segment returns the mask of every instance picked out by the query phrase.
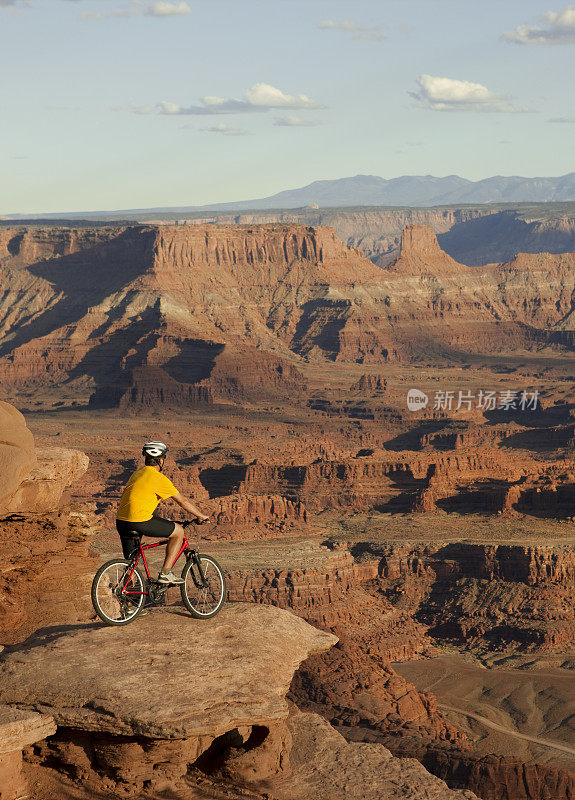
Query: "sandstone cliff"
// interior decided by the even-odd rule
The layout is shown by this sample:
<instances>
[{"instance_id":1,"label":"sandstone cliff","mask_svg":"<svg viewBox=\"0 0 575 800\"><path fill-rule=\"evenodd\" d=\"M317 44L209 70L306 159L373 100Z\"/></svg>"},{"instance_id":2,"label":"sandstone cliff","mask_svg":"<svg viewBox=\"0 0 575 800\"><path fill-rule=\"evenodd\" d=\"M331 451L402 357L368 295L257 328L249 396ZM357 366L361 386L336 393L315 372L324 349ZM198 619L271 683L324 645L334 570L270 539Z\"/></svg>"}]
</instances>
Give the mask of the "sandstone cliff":
<instances>
[{"instance_id":1,"label":"sandstone cliff","mask_svg":"<svg viewBox=\"0 0 575 800\"><path fill-rule=\"evenodd\" d=\"M4 598L0 608L0 644L16 640L45 621L65 619L87 601L86 590L80 588L80 576L73 572L79 568L85 574L90 534L95 530L95 521L90 508L71 508L64 498L65 490L85 472L88 464L88 457L79 451L60 448L35 450L33 436L27 427L23 416L12 406L2 402L0 410L0 519L2 530L0 541L0 595ZM71 584L78 595L69 593Z\"/></svg>"},{"instance_id":2,"label":"sandstone cliff","mask_svg":"<svg viewBox=\"0 0 575 800\"><path fill-rule=\"evenodd\" d=\"M31 474L37 464L33 436L27 427L23 416L13 406L3 402L0 405L0 474L1 478L0 487L0 512L6 513L14 501L15 496L23 480Z\"/></svg>"},{"instance_id":3,"label":"sandstone cliff","mask_svg":"<svg viewBox=\"0 0 575 800\"><path fill-rule=\"evenodd\" d=\"M0 407L0 516L22 511L40 514L57 510L64 490L87 470L88 459L85 454L78 451L59 448L37 451L34 446L34 439L27 427L23 415L10 405L1 401Z\"/></svg>"},{"instance_id":4,"label":"sandstone cliff","mask_svg":"<svg viewBox=\"0 0 575 800\"><path fill-rule=\"evenodd\" d=\"M362 363L408 362L490 351L494 353L524 352L543 346L570 350L574 345L574 254L521 256L506 264L470 269L443 253L429 227L409 226L403 234L401 256L385 269L378 269L357 251L345 248L332 229L282 225L198 226L142 226L111 231L2 231L5 249L0 272L6 289L0 305L0 375L7 390L55 387L84 402L91 394L93 404L150 407L160 404L189 407L221 401L250 402L262 397L297 400L307 388L297 365L330 361Z\"/></svg>"},{"instance_id":5,"label":"sandstone cliff","mask_svg":"<svg viewBox=\"0 0 575 800\"><path fill-rule=\"evenodd\" d=\"M41 761L74 775L85 788L99 789L110 785L110 777L130 796L140 796L143 790L169 791L188 773L188 767L203 755L208 767L229 744L245 745L246 752L260 746L259 772L250 777L259 780L288 770L290 737L284 722L288 712L285 696L294 670L304 657L328 648L337 640L287 613L264 607L238 606L226 608L211 626L209 638L178 615L165 618L161 626L147 619L148 635L143 634L140 625L132 631L80 625L58 636L58 629L48 629L11 653L3 660L0 699L6 705L29 710L40 709L57 723L57 732L36 749ZM239 774L242 760L233 765Z\"/></svg>"},{"instance_id":6,"label":"sandstone cliff","mask_svg":"<svg viewBox=\"0 0 575 800\"><path fill-rule=\"evenodd\" d=\"M305 568L300 568L302 543L289 545L274 545L273 552L252 545L252 554L243 553L250 567L230 575L230 596L287 607L315 624L335 632L341 641L329 651L309 659L298 670L290 689L300 708L321 714L351 741L381 742L397 756L416 756L433 772L454 788L469 787L481 797L538 800L553 797L568 799L572 793L575 777L570 770L496 755L478 756L469 741L443 718L432 693L418 691L390 667L389 659L406 661L425 653L431 637L462 647L481 647L496 652L569 652L575 639L572 608L573 547L457 543L417 545L378 545L375 539L368 549L365 542L355 548L371 557L355 563L345 547L336 548L318 564L319 549L305 551ZM257 563L263 553L271 568Z\"/></svg>"},{"instance_id":7,"label":"sandstone cliff","mask_svg":"<svg viewBox=\"0 0 575 800\"><path fill-rule=\"evenodd\" d=\"M397 595L410 598L418 620L428 625L430 634L439 640L456 641L464 647L489 646L491 650L520 649L525 652L562 652L570 650L575 640L575 616L572 610L575 598L572 586L575 573L575 553L572 545L496 545L465 543L461 542L431 547L386 547L379 568L380 574ZM418 583L428 585L424 595L414 590Z\"/></svg>"},{"instance_id":8,"label":"sandstone cliff","mask_svg":"<svg viewBox=\"0 0 575 800\"><path fill-rule=\"evenodd\" d=\"M442 248L457 261L474 266L481 266L489 263L510 261L518 252L536 253L541 252L559 253L575 251L575 220L572 204L535 204L516 208L489 205L454 208L445 207L425 208L388 208L316 209L310 208L279 211L260 211L231 214L220 213L202 220L190 220L189 224L199 224L212 221L217 224L258 224L274 222L328 226L333 227L338 237L349 246L360 248L365 255L382 267L398 256L402 232L409 225L427 225L438 235Z\"/></svg>"},{"instance_id":9,"label":"sandstone cliff","mask_svg":"<svg viewBox=\"0 0 575 800\"><path fill-rule=\"evenodd\" d=\"M484 510L496 512L503 507L506 488L538 468L526 456L503 453L494 447L437 453L383 453L333 460L316 459L312 464L284 465L259 463L247 465L239 488L241 492L254 493L269 491L304 501L309 509L316 511L339 507L374 508L381 510L410 510L418 507L422 493L431 488L434 492L434 502L428 510L432 510L439 499L456 495L466 487L474 487Z\"/></svg>"},{"instance_id":10,"label":"sandstone cliff","mask_svg":"<svg viewBox=\"0 0 575 800\"><path fill-rule=\"evenodd\" d=\"M358 564L346 549L329 550L324 546L296 541L292 544L277 543L248 558L246 567L232 571L228 582L230 599L270 604L289 609L313 624L338 636L340 642L328 652L307 659L295 675L290 692L299 707L322 715L347 735L354 731L376 731L379 741L394 750L400 743L413 753L426 752L427 747L441 747L461 753L468 749L467 738L447 722L439 710L433 695L419 692L391 668L390 661L417 658L430 652L424 629L401 607L395 608L381 590L377 560ZM421 593L425 594L427 582L422 573Z\"/></svg>"}]
</instances>

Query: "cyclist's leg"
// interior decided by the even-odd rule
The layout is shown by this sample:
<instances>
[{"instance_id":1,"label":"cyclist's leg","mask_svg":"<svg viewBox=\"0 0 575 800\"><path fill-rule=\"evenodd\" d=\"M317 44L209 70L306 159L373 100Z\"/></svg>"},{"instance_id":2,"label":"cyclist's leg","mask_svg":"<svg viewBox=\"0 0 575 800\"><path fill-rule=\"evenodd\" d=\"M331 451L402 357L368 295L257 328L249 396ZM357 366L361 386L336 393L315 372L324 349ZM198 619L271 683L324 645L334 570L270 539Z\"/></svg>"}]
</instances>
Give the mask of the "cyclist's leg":
<instances>
[{"instance_id":1,"label":"cyclist's leg","mask_svg":"<svg viewBox=\"0 0 575 800\"><path fill-rule=\"evenodd\" d=\"M136 523L138 532L150 537L166 539L166 554L161 573L168 573L173 565L180 550L184 542L185 535L183 527L175 522L158 516L154 516L150 520L140 523Z\"/></svg>"},{"instance_id":2,"label":"cyclist's leg","mask_svg":"<svg viewBox=\"0 0 575 800\"><path fill-rule=\"evenodd\" d=\"M183 544L185 535L183 527L179 523L174 523L174 532L169 536L164 563L162 567L162 572L166 572L170 571Z\"/></svg>"}]
</instances>

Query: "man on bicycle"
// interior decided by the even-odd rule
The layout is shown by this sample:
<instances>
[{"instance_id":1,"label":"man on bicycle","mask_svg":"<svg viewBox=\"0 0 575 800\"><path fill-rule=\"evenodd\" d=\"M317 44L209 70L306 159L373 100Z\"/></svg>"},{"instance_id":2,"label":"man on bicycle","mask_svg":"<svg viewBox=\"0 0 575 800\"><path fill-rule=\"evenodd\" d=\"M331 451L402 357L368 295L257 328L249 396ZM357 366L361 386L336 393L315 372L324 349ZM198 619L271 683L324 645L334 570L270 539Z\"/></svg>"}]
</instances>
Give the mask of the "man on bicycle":
<instances>
[{"instance_id":1,"label":"man on bicycle","mask_svg":"<svg viewBox=\"0 0 575 800\"><path fill-rule=\"evenodd\" d=\"M184 540L184 529L180 524L154 515L157 506L160 501L171 498L183 509L194 516L199 523L205 522L209 519L187 498L181 494L168 477L162 474L165 458L168 448L162 441L151 441L144 444L142 451L145 461L144 466L134 472L131 476L123 492L118 509L116 525L122 544L124 556L128 559L140 543L141 535L167 539L166 556L157 581L168 585L182 584L182 579L170 572Z\"/></svg>"}]
</instances>

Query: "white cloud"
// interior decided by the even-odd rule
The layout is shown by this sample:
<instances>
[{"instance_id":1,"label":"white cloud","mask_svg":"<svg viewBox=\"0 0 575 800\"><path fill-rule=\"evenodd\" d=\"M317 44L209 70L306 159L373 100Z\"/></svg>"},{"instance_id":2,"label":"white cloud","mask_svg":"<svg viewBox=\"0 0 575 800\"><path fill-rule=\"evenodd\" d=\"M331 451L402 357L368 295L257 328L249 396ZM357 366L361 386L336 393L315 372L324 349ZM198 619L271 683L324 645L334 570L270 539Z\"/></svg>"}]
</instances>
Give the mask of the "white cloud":
<instances>
[{"instance_id":1,"label":"white cloud","mask_svg":"<svg viewBox=\"0 0 575 800\"><path fill-rule=\"evenodd\" d=\"M131 5L111 11L107 15L103 13L87 11L79 14L78 18L82 20L98 20L105 16L110 16L118 18L128 18L136 16L145 16L161 18L193 14L192 10L188 3L183 0L180 2L170 2L167 0L158 0L155 2L145 2L145 0L132 0ZM81 0L70 0L73 2L78 2ZM0 0L0 5L6 1ZM14 0L6 0L13 3Z\"/></svg>"},{"instance_id":2,"label":"white cloud","mask_svg":"<svg viewBox=\"0 0 575 800\"><path fill-rule=\"evenodd\" d=\"M525 24L518 26L515 30L504 33L502 37L505 41L520 44L556 45L565 44L575 44L575 6L570 5L560 12L547 11L542 17L544 25L532 26Z\"/></svg>"},{"instance_id":3,"label":"white cloud","mask_svg":"<svg viewBox=\"0 0 575 800\"><path fill-rule=\"evenodd\" d=\"M418 77L419 90L408 93L426 108L438 111L464 111L510 113L526 112L527 109L517 107L509 102L510 98L508 95L499 95L491 91L486 87L477 83L427 75L423 74Z\"/></svg>"},{"instance_id":4,"label":"white cloud","mask_svg":"<svg viewBox=\"0 0 575 800\"><path fill-rule=\"evenodd\" d=\"M336 21L334 20L324 20L318 24L318 28L324 30L338 30L352 34L352 38L356 40L362 40L383 41L385 38L382 31L384 26L371 26L363 25L351 20Z\"/></svg>"},{"instance_id":5,"label":"white cloud","mask_svg":"<svg viewBox=\"0 0 575 800\"><path fill-rule=\"evenodd\" d=\"M207 96L200 98L201 105L193 105L185 107L165 101L152 106L131 106L134 113L145 114L155 113L167 115L208 115L267 112L272 109L319 109L324 107L313 101L305 95L289 95L266 83L257 83L245 92L242 99Z\"/></svg>"},{"instance_id":6,"label":"white cloud","mask_svg":"<svg viewBox=\"0 0 575 800\"><path fill-rule=\"evenodd\" d=\"M159 111L159 113L168 115L173 114L180 114L180 107L173 103L164 101L164 102L159 103L156 107L152 107L154 111Z\"/></svg>"},{"instance_id":7,"label":"white cloud","mask_svg":"<svg viewBox=\"0 0 575 800\"><path fill-rule=\"evenodd\" d=\"M186 107L176 105L172 103L163 102L157 105L158 113L165 114L198 115L211 115L226 114L267 112L269 108L264 106L251 103L247 101L233 98L222 98L214 96L206 96L199 99L202 105L193 105Z\"/></svg>"},{"instance_id":8,"label":"white cloud","mask_svg":"<svg viewBox=\"0 0 575 800\"><path fill-rule=\"evenodd\" d=\"M227 136L243 136L252 134L250 131L240 128L224 124L218 124L220 125L203 128L199 129L204 132L215 133L221 134Z\"/></svg>"},{"instance_id":9,"label":"white cloud","mask_svg":"<svg viewBox=\"0 0 575 800\"><path fill-rule=\"evenodd\" d=\"M160 0L157 2L148 3L141 0L133 0L132 5L124 9L119 9L113 12L113 16L123 18L135 16L148 16L160 18L165 18L174 16L187 15L192 13L192 9L187 2L169 2L166 0Z\"/></svg>"},{"instance_id":10,"label":"white cloud","mask_svg":"<svg viewBox=\"0 0 575 800\"><path fill-rule=\"evenodd\" d=\"M568 124L575 124L575 116L570 116L572 117L562 117L551 118L547 121L551 123Z\"/></svg>"},{"instance_id":11,"label":"white cloud","mask_svg":"<svg viewBox=\"0 0 575 800\"><path fill-rule=\"evenodd\" d=\"M156 17L163 17L192 14L192 10L186 2L180 2L174 3L163 0L162 1L153 3L147 6L143 14Z\"/></svg>"},{"instance_id":12,"label":"white cloud","mask_svg":"<svg viewBox=\"0 0 575 800\"><path fill-rule=\"evenodd\" d=\"M287 127L312 127L318 124L316 121L303 119L303 118L292 115L287 115L283 117L276 118L274 122L274 126Z\"/></svg>"},{"instance_id":13,"label":"white cloud","mask_svg":"<svg viewBox=\"0 0 575 800\"><path fill-rule=\"evenodd\" d=\"M266 83L261 82L256 84L244 93L244 98L249 104L257 106L263 106L269 108L316 108L321 107L304 94L294 95L289 95L284 93L280 90Z\"/></svg>"}]
</instances>

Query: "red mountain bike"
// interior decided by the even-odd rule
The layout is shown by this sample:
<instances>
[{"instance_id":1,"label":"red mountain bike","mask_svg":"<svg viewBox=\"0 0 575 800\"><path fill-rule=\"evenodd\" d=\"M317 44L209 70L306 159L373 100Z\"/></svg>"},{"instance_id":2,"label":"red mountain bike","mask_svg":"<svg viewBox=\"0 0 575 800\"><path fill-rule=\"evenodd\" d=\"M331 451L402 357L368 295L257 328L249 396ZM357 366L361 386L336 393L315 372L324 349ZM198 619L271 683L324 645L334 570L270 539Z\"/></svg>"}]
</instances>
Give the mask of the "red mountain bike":
<instances>
[{"instance_id":1,"label":"red mountain bike","mask_svg":"<svg viewBox=\"0 0 575 800\"><path fill-rule=\"evenodd\" d=\"M168 586L152 579L145 554L146 550L166 545L166 539L149 544L140 544L129 559L115 558L102 565L93 579L91 593L93 607L102 621L109 625L125 625L136 619L146 605L159 605L164 603ZM180 575L184 582L180 585L181 597L184 605L193 617L199 619L210 619L218 613L224 603L226 588L225 578L221 568L213 557L199 553L190 547L186 536L174 563L185 553L186 562ZM139 566L140 558L144 564L145 575ZM181 523L185 529L191 522Z\"/></svg>"}]
</instances>

